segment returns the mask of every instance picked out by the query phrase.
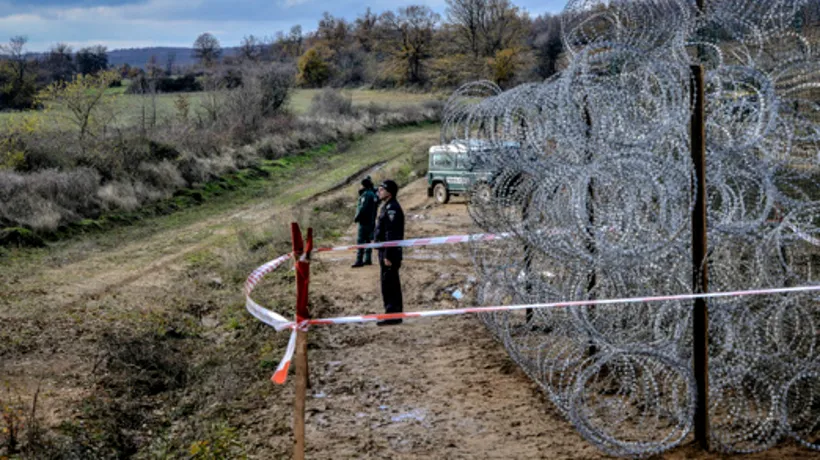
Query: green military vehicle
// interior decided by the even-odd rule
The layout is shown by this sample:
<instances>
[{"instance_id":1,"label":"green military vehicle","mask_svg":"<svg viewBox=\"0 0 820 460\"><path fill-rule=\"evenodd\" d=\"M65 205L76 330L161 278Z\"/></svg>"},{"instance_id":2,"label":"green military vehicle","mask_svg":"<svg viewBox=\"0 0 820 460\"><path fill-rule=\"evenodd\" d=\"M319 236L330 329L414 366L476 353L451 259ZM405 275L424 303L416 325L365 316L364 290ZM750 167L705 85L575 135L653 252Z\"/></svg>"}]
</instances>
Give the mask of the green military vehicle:
<instances>
[{"instance_id":1,"label":"green military vehicle","mask_svg":"<svg viewBox=\"0 0 820 460\"><path fill-rule=\"evenodd\" d=\"M445 145L437 145L430 147L428 154L428 196L434 197L437 202L441 204L447 203L451 196L457 196L470 193L481 185L489 183L493 175L493 172L481 166L470 153L468 146L465 142L458 141Z\"/></svg>"},{"instance_id":2,"label":"green military vehicle","mask_svg":"<svg viewBox=\"0 0 820 460\"><path fill-rule=\"evenodd\" d=\"M489 201L492 193L491 185L499 172L479 161L474 154L492 148L490 144L484 141L472 140L470 141L457 141L444 145L437 145L430 147L428 154L428 196L433 197L439 204L446 204L452 196L466 195L473 199ZM518 143L506 142L503 148L518 149Z\"/></svg>"}]
</instances>

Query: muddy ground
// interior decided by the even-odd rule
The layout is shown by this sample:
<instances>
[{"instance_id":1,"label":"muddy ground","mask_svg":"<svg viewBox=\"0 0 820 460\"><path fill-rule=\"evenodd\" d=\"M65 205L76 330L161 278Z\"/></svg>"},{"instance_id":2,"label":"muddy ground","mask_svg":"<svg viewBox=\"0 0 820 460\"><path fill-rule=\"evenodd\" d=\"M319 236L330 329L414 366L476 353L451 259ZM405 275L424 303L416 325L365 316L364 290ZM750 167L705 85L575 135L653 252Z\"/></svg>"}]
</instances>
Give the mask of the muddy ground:
<instances>
[{"instance_id":1,"label":"muddy ground","mask_svg":"<svg viewBox=\"0 0 820 460\"><path fill-rule=\"evenodd\" d=\"M608 458L585 441L545 398L542 392L507 356L502 346L474 315L410 320L399 327L378 327L373 324L317 328L312 332L309 356L313 382L307 402L307 455L311 458L523 458L578 459ZM469 301L471 263L463 246L440 246L407 250L401 273L406 311L459 307L451 293L455 288L466 292ZM379 312L381 305L377 266L351 270L352 254L324 253L315 257L318 269L311 281L311 295L324 294L328 300L321 313L334 316ZM457 198L442 207L426 197L426 182L418 180L399 193L407 218L406 237L438 236L474 232L463 200ZM816 453L791 445L747 458L818 458ZM686 445L666 454L663 458L718 458L722 456L702 454L691 439ZM355 239L355 227L350 227L342 240L347 244Z\"/></svg>"}]
</instances>

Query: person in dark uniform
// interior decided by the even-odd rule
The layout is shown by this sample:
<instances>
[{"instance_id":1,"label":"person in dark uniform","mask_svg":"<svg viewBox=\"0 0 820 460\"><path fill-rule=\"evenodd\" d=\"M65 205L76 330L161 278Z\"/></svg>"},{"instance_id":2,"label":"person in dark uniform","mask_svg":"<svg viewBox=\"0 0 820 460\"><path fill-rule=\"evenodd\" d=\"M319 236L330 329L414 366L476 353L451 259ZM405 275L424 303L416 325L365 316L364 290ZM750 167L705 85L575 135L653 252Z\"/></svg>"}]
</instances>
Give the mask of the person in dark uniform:
<instances>
[{"instance_id":1,"label":"person in dark uniform","mask_svg":"<svg viewBox=\"0 0 820 460\"><path fill-rule=\"evenodd\" d=\"M404 233L405 219L403 211L396 198L398 187L394 181L386 180L378 187L378 196L383 203L376 223L375 242L384 242L404 239ZM378 252L381 275L381 289L384 303L385 313L400 313L404 310L399 275L402 259L402 248L398 247L380 248ZM378 325L390 325L403 323L401 319L378 321Z\"/></svg>"},{"instance_id":2,"label":"person in dark uniform","mask_svg":"<svg viewBox=\"0 0 820 460\"><path fill-rule=\"evenodd\" d=\"M370 243L373 239L376 216L377 215L379 199L369 175L360 182L362 186L359 191L359 197L354 222L358 223L357 244L365 244ZM367 265L372 265L372 249L358 249L355 263L350 267L357 268Z\"/></svg>"}]
</instances>

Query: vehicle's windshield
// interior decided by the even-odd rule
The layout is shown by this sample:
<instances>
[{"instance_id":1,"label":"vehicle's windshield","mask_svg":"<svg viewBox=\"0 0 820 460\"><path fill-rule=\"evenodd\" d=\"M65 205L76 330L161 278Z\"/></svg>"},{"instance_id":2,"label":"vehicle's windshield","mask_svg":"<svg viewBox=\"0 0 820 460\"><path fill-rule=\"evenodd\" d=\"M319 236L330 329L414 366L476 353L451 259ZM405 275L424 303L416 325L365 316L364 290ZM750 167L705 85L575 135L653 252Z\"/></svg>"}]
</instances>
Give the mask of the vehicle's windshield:
<instances>
[{"instance_id":1,"label":"vehicle's windshield","mask_svg":"<svg viewBox=\"0 0 820 460\"><path fill-rule=\"evenodd\" d=\"M453 158L451 154L441 153L436 153L431 156L431 167L446 169L454 168L454 162Z\"/></svg>"}]
</instances>

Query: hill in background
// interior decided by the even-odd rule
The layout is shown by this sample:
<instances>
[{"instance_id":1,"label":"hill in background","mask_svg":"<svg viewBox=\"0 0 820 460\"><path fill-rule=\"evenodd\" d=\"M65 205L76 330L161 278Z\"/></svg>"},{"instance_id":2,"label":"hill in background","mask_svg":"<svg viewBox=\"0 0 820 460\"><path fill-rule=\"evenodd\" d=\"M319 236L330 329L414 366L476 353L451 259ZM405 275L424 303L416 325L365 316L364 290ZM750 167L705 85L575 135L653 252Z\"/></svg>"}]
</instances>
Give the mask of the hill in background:
<instances>
[{"instance_id":1,"label":"hill in background","mask_svg":"<svg viewBox=\"0 0 820 460\"><path fill-rule=\"evenodd\" d=\"M117 67L127 63L129 66L143 68L152 56L156 56L158 65L165 67L170 56L173 56L174 66L187 66L197 63L193 48L173 47L150 47L148 48L139 48L119 49L108 51L108 61L110 66ZM223 56L230 56L236 53L236 48L223 48Z\"/></svg>"}]
</instances>

